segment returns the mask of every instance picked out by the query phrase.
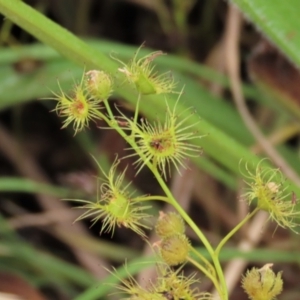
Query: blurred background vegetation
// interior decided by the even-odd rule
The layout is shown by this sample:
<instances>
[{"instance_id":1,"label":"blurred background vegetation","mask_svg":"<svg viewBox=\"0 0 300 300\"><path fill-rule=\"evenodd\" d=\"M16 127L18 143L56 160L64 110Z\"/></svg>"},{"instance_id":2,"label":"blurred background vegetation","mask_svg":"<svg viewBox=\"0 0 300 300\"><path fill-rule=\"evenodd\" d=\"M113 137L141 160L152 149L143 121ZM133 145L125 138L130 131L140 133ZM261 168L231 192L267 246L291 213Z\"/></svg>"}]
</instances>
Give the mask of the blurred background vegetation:
<instances>
[{"instance_id":1,"label":"blurred background vegetation","mask_svg":"<svg viewBox=\"0 0 300 300\"><path fill-rule=\"evenodd\" d=\"M105 234L99 235L101 222L89 229L89 221L72 224L81 212L72 208L72 203L59 200L77 198L94 200L97 196L97 177L99 172L90 154L94 155L104 168L108 168L117 153L122 156L126 147L122 139L113 131L99 129L103 124L91 124L90 128L74 137L72 128L61 130L62 120L53 112L56 102L49 100L58 89L58 81L65 92L81 78L84 66L97 59L97 51L109 59L110 55L129 60L141 44L145 43L145 54L149 49L162 50L169 54L156 60L158 71L171 70L174 76L185 89L182 99L183 107L194 107L200 118L196 117L200 132L208 136L201 141L203 155L189 163L189 170L182 170L182 177L175 173L168 183L178 200L215 245L247 212L240 198L242 183L239 165L241 159L256 163L260 156L267 156L248 129L235 105L234 89L227 75L231 73L226 47L235 33L230 32L230 23L234 16L227 3L222 0L33 0L24 2L85 41L94 51L86 60L63 56L49 46L42 44L32 35L6 18L1 18L0 29L0 280L0 292L18 295L19 299L74 299L79 300L106 299L116 289L109 283L119 281L106 270L113 266L119 269L120 278L127 275L122 267L125 260L131 274L138 274L140 282L146 282L152 275L146 269L150 262L148 245L133 233L120 227L113 236ZM299 156L299 71L292 62L300 63L282 40L279 44L287 57L268 41L270 37L278 45L277 35L264 36L250 21L238 22L238 63L242 89L249 111L271 146L275 148L297 175L300 171ZM270 224L257 227L251 224L231 240L221 257L227 272L239 278L246 267L275 263L274 270L284 270L285 291L281 299L298 300L299 240L297 236ZM136 193L162 193L151 174L145 170L135 178L135 170L129 166L126 175ZM125 108L130 116L136 95L133 90L123 91L121 83L112 102ZM148 98L141 104L141 117L154 118L164 114L164 107ZM247 299L241 290L239 280L233 279L230 299ZM285 32L287 41L297 40L298 26L292 30ZM171 209L162 205L153 204L153 215L158 217L158 211ZM201 290L212 288L206 278L202 278ZM237 269L233 263L238 258L244 258L243 263ZM299 188L296 178L290 187L297 193ZM199 249L192 232L187 233ZM121 296L112 294L109 299L117 299ZM253 242L247 240L248 235L255 237ZM130 159L121 166L132 165ZM262 21L254 18L259 28ZM248 243L246 253L242 243ZM156 240L149 232L150 241ZM0 293L0 299L8 298Z\"/></svg>"}]
</instances>

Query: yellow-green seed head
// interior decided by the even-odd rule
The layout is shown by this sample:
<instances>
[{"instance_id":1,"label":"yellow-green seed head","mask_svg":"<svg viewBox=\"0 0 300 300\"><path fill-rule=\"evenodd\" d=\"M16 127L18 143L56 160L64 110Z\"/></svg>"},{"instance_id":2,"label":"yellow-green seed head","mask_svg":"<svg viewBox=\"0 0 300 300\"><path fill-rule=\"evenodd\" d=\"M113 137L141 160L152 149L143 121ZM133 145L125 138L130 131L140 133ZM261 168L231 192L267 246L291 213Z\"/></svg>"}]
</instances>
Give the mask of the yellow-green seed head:
<instances>
[{"instance_id":1,"label":"yellow-green seed head","mask_svg":"<svg viewBox=\"0 0 300 300\"><path fill-rule=\"evenodd\" d=\"M190 247L190 243L188 239L185 235L181 234L176 234L176 235L166 237L166 238L162 239L160 246L160 254L165 263L170 266L175 266L184 263L187 259L189 253Z\"/></svg>"},{"instance_id":2,"label":"yellow-green seed head","mask_svg":"<svg viewBox=\"0 0 300 300\"><path fill-rule=\"evenodd\" d=\"M247 174L244 175L246 179L245 181L248 186L247 190L243 197L249 204L255 203L259 209L269 212L270 217L268 218L274 221L283 228L289 228L295 231L294 228L299 225L294 220L300 217L300 212L295 210L296 198L295 193L288 192L288 186L280 170L271 168L271 167L263 165L263 159L257 166L254 172L250 171L247 164L246 167Z\"/></svg>"},{"instance_id":3,"label":"yellow-green seed head","mask_svg":"<svg viewBox=\"0 0 300 300\"><path fill-rule=\"evenodd\" d=\"M93 98L101 100L105 100L109 98L113 91L112 87L113 85L112 78L106 72L102 71L94 70L89 70L85 75L86 78L85 83L86 88L90 96Z\"/></svg>"},{"instance_id":4,"label":"yellow-green seed head","mask_svg":"<svg viewBox=\"0 0 300 300\"><path fill-rule=\"evenodd\" d=\"M66 128L69 124L73 123L73 127L75 131L75 135L79 131L88 126L90 121L100 120L102 114L100 110L101 108L100 101L96 99L91 98L88 94L84 86L83 75L81 82L75 85L70 95L66 95L60 88L60 94L54 94L55 96L54 100L58 102L56 106L55 110L60 117L65 117L62 128Z\"/></svg>"},{"instance_id":5,"label":"yellow-green seed head","mask_svg":"<svg viewBox=\"0 0 300 300\"><path fill-rule=\"evenodd\" d=\"M155 227L156 232L159 237L163 238L177 234L184 234L185 232L185 227L184 222L182 218L179 214L174 212L170 212L166 214L160 211L160 215Z\"/></svg>"},{"instance_id":6,"label":"yellow-green seed head","mask_svg":"<svg viewBox=\"0 0 300 300\"><path fill-rule=\"evenodd\" d=\"M116 288L122 292L122 294L125 294L129 297L125 298L121 298L123 299L132 300L166 300L161 293L159 293L154 289L152 284L148 285L146 288L139 285L139 284L132 275L128 273L128 278L124 280L124 279L120 278L118 274L117 273L113 273L116 277L122 284L120 285L116 285ZM126 264L125 267L126 269Z\"/></svg>"},{"instance_id":7,"label":"yellow-green seed head","mask_svg":"<svg viewBox=\"0 0 300 300\"><path fill-rule=\"evenodd\" d=\"M173 93L176 86L173 78L169 72L158 75L158 73L154 71L154 66L152 66L152 62L155 58L165 54L161 51L157 51L149 54L141 58L137 59L141 47L140 47L131 61L127 64L117 59L116 60L122 64L124 68L119 68L119 71L124 74L129 82L135 85L136 88L139 93L144 95Z\"/></svg>"},{"instance_id":8,"label":"yellow-green seed head","mask_svg":"<svg viewBox=\"0 0 300 300\"><path fill-rule=\"evenodd\" d=\"M141 119L141 123L137 124L124 116L129 128L137 140L140 152L142 152L144 158L135 153L128 156L138 156L138 159L134 162L138 167L137 173L144 167L147 161L151 161L155 168L159 169L165 179L171 176L173 165L178 172L180 166L185 168L185 161L191 157L199 157L203 151L199 145L195 145L193 142L203 137L203 135L199 135L197 130L195 130L197 123L191 123L190 119L194 112L189 110L184 110L179 113L177 107L180 96L179 96L172 110L166 100L166 112L164 122L157 121L151 124L146 119Z\"/></svg>"},{"instance_id":9,"label":"yellow-green seed head","mask_svg":"<svg viewBox=\"0 0 300 300\"><path fill-rule=\"evenodd\" d=\"M247 271L246 275L242 279L242 286L248 296L252 300L275 300L278 295L282 292L283 284L281 276L282 273L280 272L276 275L271 268L272 264L266 264L262 269L253 268Z\"/></svg>"},{"instance_id":10,"label":"yellow-green seed head","mask_svg":"<svg viewBox=\"0 0 300 300\"><path fill-rule=\"evenodd\" d=\"M200 299L210 300L212 299L211 294L207 293L200 292L197 287L193 286L200 283L197 278L197 274L195 273L188 276L184 276L183 271L179 267L174 272L173 268L169 267L164 264L160 264L158 268L157 267L159 276L158 275L154 289L158 292L163 293L167 299L171 299L202 300Z\"/></svg>"},{"instance_id":11,"label":"yellow-green seed head","mask_svg":"<svg viewBox=\"0 0 300 300\"><path fill-rule=\"evenodd\" d=\"M129 184L123 186L123 182L126 169L120 174L116 175L118 162L115 162L112 166L108 174L105 173L99 165L99 167L104 175L105 179L100 188L100 198L95 202L84 200L72 200L85 204L79 208L86 208L88 210L75 221L81 220L85 218L92 217L92 224L93 224L102 219L102 228L100 232L110 232L113 234L116 227L127 227L143 237L146 237L143 228L150 228L143 222L150 216L143 212L151 207L140 205L140 197L133 197L131 196L134 194L128 191ZM142 196L143 200L146 196Z\"/></svg>"}]
</instances>

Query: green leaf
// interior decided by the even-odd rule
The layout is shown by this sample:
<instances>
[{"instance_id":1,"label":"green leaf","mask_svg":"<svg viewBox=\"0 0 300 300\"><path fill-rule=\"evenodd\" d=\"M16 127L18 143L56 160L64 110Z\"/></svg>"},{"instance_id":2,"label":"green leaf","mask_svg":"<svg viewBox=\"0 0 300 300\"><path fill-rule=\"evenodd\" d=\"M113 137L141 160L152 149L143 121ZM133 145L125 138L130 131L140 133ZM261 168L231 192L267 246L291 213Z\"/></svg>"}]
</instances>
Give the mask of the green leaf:
<instances>
[{"instance_id":1,"label":"green leaf","mask_svg":"<svg viewBox=\"0 0 300 300\"><path fill-rule=\"evenodd\" d=\"M296 65L300 66L300 34L299 36L300 22L299 14L300 8L300 0L291 0L287 1L277 0L232 0L241 10L261 31L287 55L289 59L293 61Z\"/></svg>"},{"instance_id":2,"label":"green leaf","mask_svg":"<svg viewBox=\"0 0 300 300\"><path fill-rule=\"evenodd\" d=\"M27 179L12 177L0 177L0 192L14 192L35 193L39 193L63 198L68 197L75 194L80 195L79 191L76 193L70 189L59 187L54 186L47 184L40 183Z\"/></svg>"},{"instance_id":3,"label":"green leaf","mask_svg":"<svg viewBox=\"0 0 300 300\"><path fill-rule=\"evenodd\" d=\"M30 6L19 0L9 0L11 1L1 0L0 3L0 12L7 17L13 22L18 25L44 43L50 45L60 53L83 67L84 65L88 68L93 68L101 66L104 70L112 72L117 69L117 63L109 59L102 53L88 46L85 42L78 38L70 32L49 19Z\"/></svg>"}]
</instances>

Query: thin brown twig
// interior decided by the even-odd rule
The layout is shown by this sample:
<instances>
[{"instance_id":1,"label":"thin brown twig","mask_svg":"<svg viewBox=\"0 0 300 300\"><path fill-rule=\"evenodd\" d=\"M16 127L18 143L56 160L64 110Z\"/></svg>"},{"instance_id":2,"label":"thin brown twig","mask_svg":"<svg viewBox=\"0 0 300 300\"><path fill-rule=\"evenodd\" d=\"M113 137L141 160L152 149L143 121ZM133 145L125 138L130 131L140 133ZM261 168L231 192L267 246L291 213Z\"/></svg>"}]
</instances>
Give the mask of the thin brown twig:
<instances>
[{"instance_id":1,"label":"thin brown twig","mask_svg":"<svg viewBox=\"0 0 300 300\"><path fill-rule=\"evenodd\" d=\"M239 112L245 124L256 140L260 145L264 151L272 160L275 165L280 168L285 175L296 184L300 187L300 178L273 146L265 137L260 130L253 119L246 105L241 86L241 82L239 74L240 57L238 48L242 18L242 17L237 8L231 5L229 9L229 15L227 21L227 27L225 35L225 53L227 65L227 73L230 81L230 85L234 101Z\"/></svg>"},{"instance_id":2,"label":"thin brown twig","mask_svg":"<svg viewBox=\"0 0 300 300\"><path fill-rule=\"evenodd\" d=\"M37 227L55 225L53 224L61 223L63 219L65 221L63 222L68 222L72 223L74 220L74 215L73 211L71 214L69 207L68 209L62 210L57 210L49 211L41 213L27 213L20 215L15 216L9 219L8 223L11 227L12 228L17 229L27 227ZM77 217L79 217L81 213L78 212Z\"/></svg>"},{"instance_id":3,"label":"thin brown twig","mask_svg":"<svg viewBox=\"0 0 300 300\"><path fill-rule=\"evenodd\" d=\"M14 294L8 293L4 293L0 292L0 300L24 300L24 298Z\"/></svg>"}]
</instances>

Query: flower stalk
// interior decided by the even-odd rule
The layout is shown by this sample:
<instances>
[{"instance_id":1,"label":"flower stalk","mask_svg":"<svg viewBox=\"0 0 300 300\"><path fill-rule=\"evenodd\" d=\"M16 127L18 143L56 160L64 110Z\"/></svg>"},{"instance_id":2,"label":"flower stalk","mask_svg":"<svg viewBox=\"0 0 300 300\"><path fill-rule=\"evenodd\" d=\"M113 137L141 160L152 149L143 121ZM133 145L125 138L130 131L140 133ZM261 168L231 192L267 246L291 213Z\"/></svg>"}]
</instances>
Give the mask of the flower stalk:
<instances>
[{"instance_id":1,"label":"flower stalk","mask_svg":"<svg viewBox=\"0 0 300 300\"><path fill-rule=\"evenodd\" d=\"M103 71L91 70L83 76L80 83L75 85L73 92L69 97L61 89L54 99L58 101L56 108L57 113L65 118L63 129L72 123L76 133L89 125L90 121L103 120L110 129L116 130L134 152L122 158L133 157L137 175L145 166L150 170L165 194L164 196L147 195L135 196L128 191L128 185L123 186L125 171L117 173L118 160L116 160L107 174L100 168L104 176L104 182L99 189L100 193L95 202L78 199L73 200L82 204L81 208L87 209L77 220L92 217L92 224L101 219L103 223L101 232L108 231L113 234L116 227L127 227L146 239L145 230L149 228L143 221L150 216L145 212L150 206L141 206L146 201L163 201L175 207L176 214L162 215L155 229L161 240L158 244L160 256L169 267L190 262L211 280L219 294L221 300L228 300L228 293L223 271L219 259L220 251L233 235L260 210L268 211L271 220L276 222L278 226L294 230L298 224L294 221L300 214L295 209L297 199L295 194L287 192L285 181L279 169L264 168L260 162L253 173L246 164L247 175L245 175L247 187L244 197L248 204L257 206L236 227L223 238L215 249L201 230L175 199L166 182L174 169L178 171L180 167L185 167L185 160L201 155L201 148L194 142L202 137L195 129L195 125L190 122L191 111L186 110L180 111L179 103L183 90L179 94L174 106L170 106L169 99L165 96L166 111L164 120L157 120L151 122L144 118L139 119L139 104L146 99L147 95L176 93L174 89L177 83L166 73L159 75L154 69L153 61L164 53L157 51L139 58L140 47L133 58L128 64L116 59L121 65L120 71L125 77L125 81L135 87L138 96L133 118L126 117L124 113L118 109L120 116L115 117L109 103L109 98L113 91L113 77ZM131 295L129 299L161 300L170 299L193 299L189 285L194 282L192 278L187 278L165 268L163 272L164 276L158 276L158 283L152 283L150 289L143 289L131 276L122 290ZM272 289L271 297L260 299L271 300L280 289L280 279L267 270L259 270L254 277L261 278L266 274L276 288L270 288L270 282L267 278L260 286L265 294ZM195 250L186 236L184 222L193 230L208 252L211 258L212 263ZM242 282L245 289L249 289L248 276L253 281L251 276L246 275ZM196 293L198 299L211 299L208 294ZM190 256L190 251L200 259L200 264Z\"/></svg>"}]
</instances>

